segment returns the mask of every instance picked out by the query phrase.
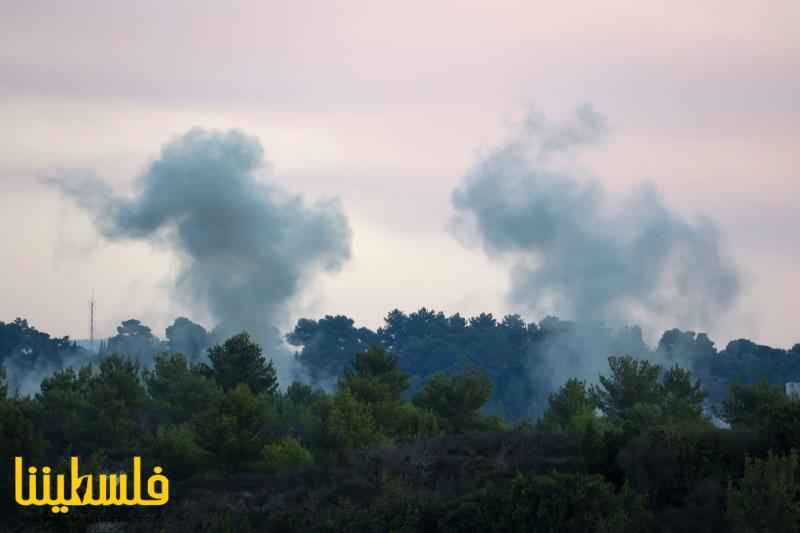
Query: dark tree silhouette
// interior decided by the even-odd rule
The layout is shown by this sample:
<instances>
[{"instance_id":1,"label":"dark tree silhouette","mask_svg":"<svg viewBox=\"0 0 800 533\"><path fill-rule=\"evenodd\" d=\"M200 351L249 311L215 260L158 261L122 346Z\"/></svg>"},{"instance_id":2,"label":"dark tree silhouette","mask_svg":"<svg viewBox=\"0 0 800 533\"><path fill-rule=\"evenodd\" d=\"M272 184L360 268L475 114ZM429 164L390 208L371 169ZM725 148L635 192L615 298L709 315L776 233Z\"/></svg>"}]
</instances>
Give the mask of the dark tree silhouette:
<instances>
[{"instance_id":1,"label":"dark tree silhouette","mask_svg":"<svg viewBox=\"0 0 800 533\"><path fill-rule=\"evenodd\" d=\"M254 394L262 393L275 394L278 389L278 384L276 372L271 359L268 363L262 353L261 347L252 341L248 333L243 332L226 340L223 344L215 346L209 349L208 354L211 365L200 364L199 368L200 372L215 381L226 391L232 390L239 384L246 384Z\"/></svg>"}]
</instances>

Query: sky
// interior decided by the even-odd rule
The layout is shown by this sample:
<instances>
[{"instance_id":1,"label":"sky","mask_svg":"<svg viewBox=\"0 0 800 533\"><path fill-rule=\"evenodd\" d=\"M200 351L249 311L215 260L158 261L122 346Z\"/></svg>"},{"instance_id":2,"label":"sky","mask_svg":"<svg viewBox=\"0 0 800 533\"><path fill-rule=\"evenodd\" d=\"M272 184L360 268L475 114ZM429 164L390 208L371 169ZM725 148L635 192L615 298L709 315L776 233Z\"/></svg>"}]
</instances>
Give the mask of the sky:
<instances>
[{"instance_id":1,"label":"sky","mask_svg":"<svg viewBox=\"0 0 800 533\"><path fill-rule=\"evenodd\" d=\"M501 143L530 109L557 120L586 102L607 119L610 136L603 144L581 153L578 163L614 197L645 183L653 184L673 210L687 216L704 215L716 222L728 251L742 273L742 293L734 308L713 322L681 325L710 333L720 346L740 336L786 348L799 341L797 285L800 271L800 33L800 3L793 0L661 1L548 2L202 1L89 1L53 2L0 0L0 237L0 321L22 317L53 335L88 336L88 301L94 291L98 336L111 335L121 320L137 316L159 333L179 314L212 326L213 317L172 294L181 259L168 249L144 242L106 240L79 206L42 181L65 173L84 172L102 177L121 195L133 193L136 179L166 143L194 127L241 130L261 140L268 163L264 177L311 201L338 197L352 229L352 256L340 271L317 275L294 302L282 328L287 331L297 318L344 313L366 326L378 327L388 310L428 308L469 315L487 311L500 315L521 310L508 298L510 268L453 236L451 195L480 156ZM651 343L659 332L647 331Z\"/></svg>"}]
</instances>

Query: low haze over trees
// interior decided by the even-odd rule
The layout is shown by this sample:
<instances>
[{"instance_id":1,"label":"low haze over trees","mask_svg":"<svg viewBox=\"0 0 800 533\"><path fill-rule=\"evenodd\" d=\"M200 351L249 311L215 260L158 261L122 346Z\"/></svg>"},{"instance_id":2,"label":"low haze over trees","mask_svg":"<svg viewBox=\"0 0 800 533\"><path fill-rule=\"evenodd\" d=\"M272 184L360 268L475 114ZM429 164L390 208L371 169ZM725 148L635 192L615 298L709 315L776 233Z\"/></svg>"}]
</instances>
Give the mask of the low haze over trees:
<instances>
[{"instance_id":1,"label":"low haze over trees","mask_svg":"<svg viewBox=\"0 0 800 533\"><path fill-rule=\"evenodd\" d=\"M674 329L665 332L654 350L647 346L638 327L614 329L595 324L574 323L549 316L538 323L527 323L517 315L509 315L500 320L486 313L467 319L458 314L449 316L424 308L408 314L395 309L386 316L384 326L375 331L356 327L353 320L343 316L327 316L319 320L301 319L286 339L298 348L297 357L315 383L323 383L340 375L349 363L348 354L361 350L377 341L397 357L400 368L410 374L411 391L415 391L435 372L454 373L471 366L481 369L492 381L495 388L486 408L513 421L542 415L549 394L572 376L593 381L609 367L604 362L611 356L626 354L657 362L666 368L676 364L691 371L700 381L709 399L719 403L724 399L728 383L754 384L762 380L781 386L787 381L800 381L800 343L788 350L760 346L745 339L733 341L721 352L705 334Z\"/></svg>"},{"instance_id":2,"label":"low haze over trees","mask_svg":"<svg viewBox=\"0 0 800 533\"><path fill-rule=\"evenodd\" d=\"M312 381L279 385L272 359L246 332L216 341L203 328L184 319L174 323L163 342L136 319L124 322L99 358L78 348L67 339L52 339L21 321L1 325L4 361L51 358L58 363L31 394L18 393L6 373L0 373L0 452L7 459L19 454L32 463L64 468L66 456L78 455L87 471L109 472L129 468L131 455L142 455L147 467L162 465L172 484L174 500L155 517L150 510L74 508L66 518L12 504L10 469L4 469L0 512L13 527L82 531L98 521L122 521L130 531L276 531L705 532L730 531L783 533L798 531L800 502L800 400L786 395L781 381L792 379L798 353L736 341L719 353L705 335L675 330L665 332L656 350L648 350L635 327L617 331L550 318L530 325L513 315L499 321L487 313L468 319L424 310L408 315L394 310L377 332L358 327L346 316L300 321L287 339L298 348L296 358L305 364ZM610 350L596 379L568 378L559 383L547 370L560 373L559 362L586 362L585 348ZM722 430L709 416L713 411L730 427ZM82 364L66 364L78 354L87 355ZM703 376L716 384L712 398Z\"/></svg>"}]
</instances>

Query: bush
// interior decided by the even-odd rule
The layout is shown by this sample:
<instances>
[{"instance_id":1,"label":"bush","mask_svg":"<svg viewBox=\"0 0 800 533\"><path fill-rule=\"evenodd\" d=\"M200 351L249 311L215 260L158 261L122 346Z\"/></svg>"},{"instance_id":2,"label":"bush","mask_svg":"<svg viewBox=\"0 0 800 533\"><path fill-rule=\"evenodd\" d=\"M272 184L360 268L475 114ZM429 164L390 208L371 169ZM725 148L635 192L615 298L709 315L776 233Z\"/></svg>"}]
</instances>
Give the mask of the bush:
<instances>
[{"instance_id":1,"label":"bush","mask_svg":"<svg viewBox=\"0 0 800 533\"><path fill-rule=\"evenodd\" d=\"M273 471L282 471L304 467L313 464L314 460L312 453L301 445L296 439L289 437L265 446L262 453L267 468Z\"/></svg>"},{"instance_id":2,"label":"bush","mask_svg":"<svg viewBox=\"0 0 800 533\"><path fill-rule=\"evenodd\" d=\"M373 415L368 405L358 402L347 389L340 389L333 399L327 413L326 430L329 442L335 448L362 448L378 444L385 441L385 437L379 432Z\"/></svg>"},{"instance_id":3,"label":"bush","mask_svg":"<svg viewBox=\"0 0 800 533\"><path fill-rule=\"evenodd\" d=\"M643 499L625 487L618 493L612 484L605 482L601 476L580 474L563 474L555 473L544 476L530 476L518 475L512 483L508 509L504 514L506 522L504 529L508 531L552 533L570 533L600 532L617 533L632 531L652 531L651 515L645 510Z\"/></svg>"},{"instance_id":4,"label":"bush","mask_svg":"<svg viewBox=\"0 0 800 533\"><path fill-rule=\"evenodd\" d=\"M796 451L792 451L788 456L782 456L770 454L764 459L756 459L746 458L744 476L738 483L729 485L727 503L727 513L733 533L797 533L800 529L800 459Z\"/></svg>"},{"instance_id":5,"label":"bush","mask_svg":"<svg viewBox=\"0 0 800 533\"><path fill-rule=\"evenodd\" d=\"M151 458L163 467L170 478L183 479L201 471L209 463L210 455L198 445L195 433L186 425L166 426L158 429L147 447Z\"/></svg>"}]
</instances>

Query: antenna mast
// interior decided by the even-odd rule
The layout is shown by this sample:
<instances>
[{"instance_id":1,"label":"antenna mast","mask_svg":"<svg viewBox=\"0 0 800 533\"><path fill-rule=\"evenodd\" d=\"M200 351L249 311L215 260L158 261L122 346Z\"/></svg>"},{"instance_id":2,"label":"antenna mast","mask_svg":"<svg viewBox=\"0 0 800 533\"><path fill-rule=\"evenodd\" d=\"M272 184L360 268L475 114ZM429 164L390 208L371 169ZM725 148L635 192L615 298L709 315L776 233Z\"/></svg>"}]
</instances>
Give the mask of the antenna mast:
<instances>
[{"instance_id":1,"label":"antenna mast","mask_svg":"<svg viewBox=\"0 0 800 533\"><path fill-rule=\"evenodd\" d=\"M90 344L93 349L94 347L94 309L95 307L94 292L90 301Z\"/></svg>"}]
</instances>

